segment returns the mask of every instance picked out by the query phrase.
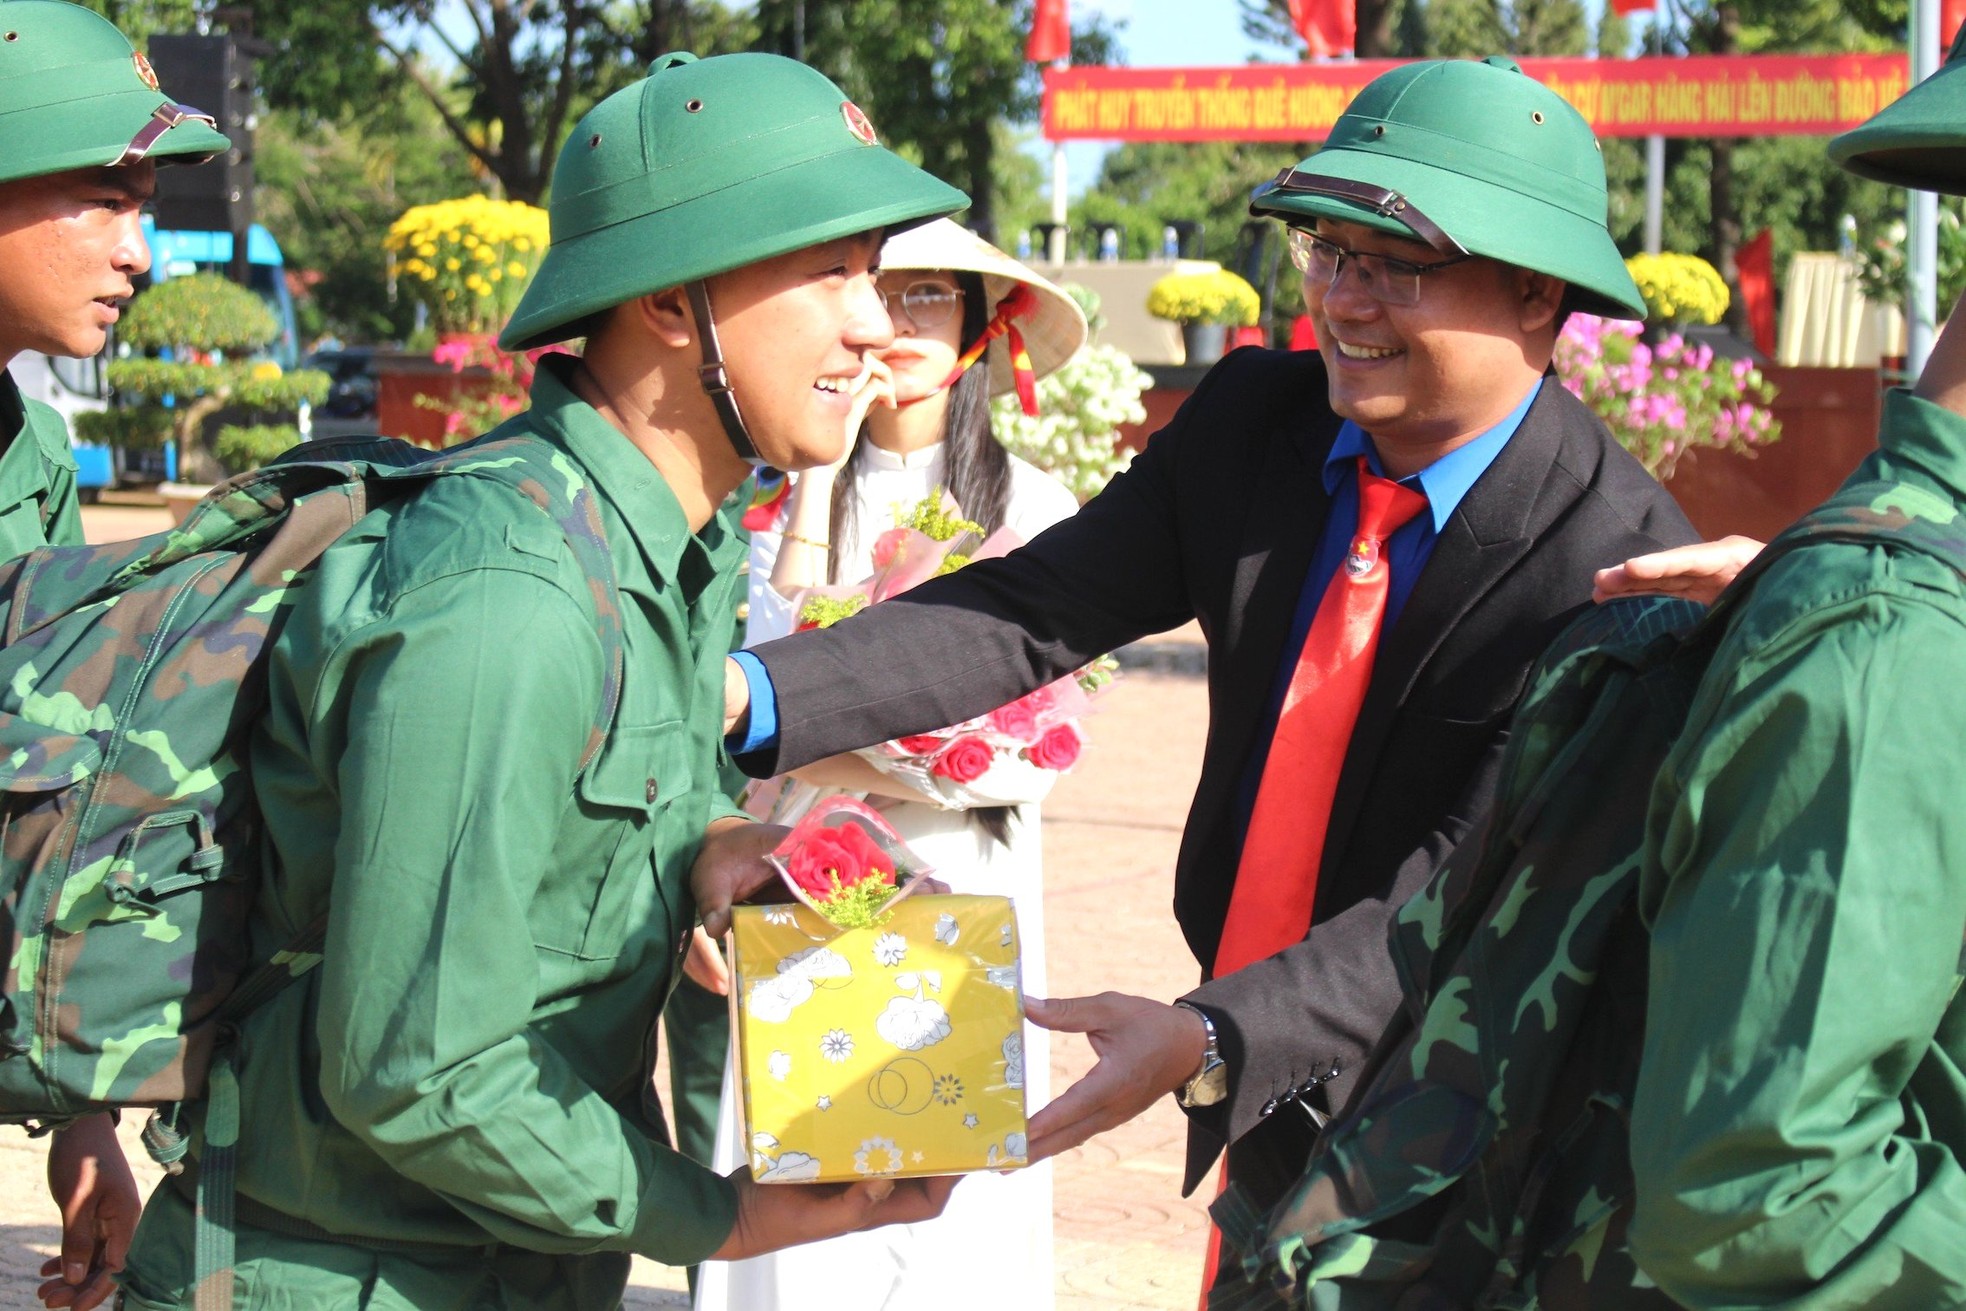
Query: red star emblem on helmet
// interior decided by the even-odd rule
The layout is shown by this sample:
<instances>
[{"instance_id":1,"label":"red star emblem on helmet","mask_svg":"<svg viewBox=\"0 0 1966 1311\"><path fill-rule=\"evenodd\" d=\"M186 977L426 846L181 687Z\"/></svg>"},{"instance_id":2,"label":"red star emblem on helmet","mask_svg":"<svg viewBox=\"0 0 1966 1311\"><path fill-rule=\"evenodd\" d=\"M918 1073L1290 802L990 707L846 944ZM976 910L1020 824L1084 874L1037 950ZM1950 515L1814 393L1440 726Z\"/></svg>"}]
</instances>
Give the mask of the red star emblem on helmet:
<instances>
[{"instance_id":1,"label":"red star emblem on helmet","mask_svg":"<svg viewBox=\"0 0 1966 1311\"><path fill-rule=\"evenodd\" d=\"M132 58L137 75L144 85L152 92L161 92L159 80L152 66L143 53L133 52Z\"/></svg>"},{"instance_id":2,"label":"red star emblem on helmet","mask_svg":"<svg viewBox=\"0 0 1966 1311\"><path fill-rule=\"evenodd\" d=\"M855 104L849 101L842 104L841 109L847 128L856 138L869 145L877 144L877 139L875 129L865 113Z\"/></svg>"}]
</instances>

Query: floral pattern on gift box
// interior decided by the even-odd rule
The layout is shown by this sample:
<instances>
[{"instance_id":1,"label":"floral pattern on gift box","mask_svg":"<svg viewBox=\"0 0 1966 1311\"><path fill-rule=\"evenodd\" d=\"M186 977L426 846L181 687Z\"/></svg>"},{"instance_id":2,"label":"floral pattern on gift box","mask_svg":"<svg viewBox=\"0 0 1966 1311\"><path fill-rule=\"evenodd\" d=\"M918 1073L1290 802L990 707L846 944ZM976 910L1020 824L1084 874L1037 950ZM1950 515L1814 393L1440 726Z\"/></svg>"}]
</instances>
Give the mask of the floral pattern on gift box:
<instances>
[{"instance_id":1,"label":"floral pattern on gift box","mask_svg":"<svg viewBox=\"0 0 1966 1311\"><path fill-rule=\"evenodd\" d=\"M904 1167L903 1152L892 1139L877 1137L863 1141L854 1158L854 1169L860 1174L872 1177L896 1174Z\"/></svg>"},{"instance_id":2,"label":"floral pattern on gift box","mask_svg":"<svg viewBox=\"0 0 1966 1311\"><path fill-rule=\"evenodd\" d=\"M899 965L907 953L907 942L901 935L889 932L881 934L875 941L874 948L875 959L882 965L891 968Z\"/></svg>"},{"instance_id":3,"label":"floral pattern on gift box","mask_svg":"<svg viewBox=\"0 0 1966 1311\"><path fill-rule=\"evenodd\" d=\"M936 941L946 946L952 945L956 942L958 934L958 924L954 917L948 914L942 914L937 919L934 932Z\"/></svg>"},{"instance_id":4,"label":"floral pattern on gift box","mask_svg":"<svg viewBox=\"0 0 1966 1311\"><path fill-rule=\"evenodd\" d=\"M836 1064L844 1062L850 1058L854 1049L854 1041L851 1035L844 1030L835 1028L826 1032L821 1039L820 1045L821 1053L825 1059Z\"/></svg>"},{"instance_id":5,"label":"floral pattern on gift box","mask_svg":"<svg viewBox=\"0 0 1966 1311\"><path fill-rule=\"evenodd\" d=\"M1005 1064L1005 1082L1007 1086L1020 1089L1024 1087L1024 1065L1022 1035L1021 1031L1008 1034L1003 1041L1001 1051Z\"/></svg>"},{"instance_id":6,"label":"floral pattern on gift box","mask_svg":"<svg viewBox=\"0 0 1966 1311\"><path fill-rule=\"evenodd\" d=\"M761 1132L752 1135L752 1158L754 1177L758 1182L791 1183L817 1180L821 1168L821 1161L803 1152L783 1152L777 1137Z\"/></svg>"},{"instance_id":7,"label":"floral pattern on gift box","mask_svg":"<svg viewBox=\"0 0 1966 1311\"><path fill-rule=\"evenodd\" d=\"M771 1077L782 1083L789 1075L791 1071L791 1058L789 1053L775 1049L769 1059L767 1069Z\"/></svg>"},{"instance_id":8,"label":"floral pattern on gift box","mask_svg":"<svg viewBox=\"0 0 1966 1311\"><path fill-rule=\"evenodd\" d=\"M809 1000L818 987L849 981L853 974L851 966L843 957L828 947L808 948L778 962L775 975L754 984L747 995L746 1008L754 1018L767 1023L785 1023L796 1008Z\"/></svg>"}]
</instances>

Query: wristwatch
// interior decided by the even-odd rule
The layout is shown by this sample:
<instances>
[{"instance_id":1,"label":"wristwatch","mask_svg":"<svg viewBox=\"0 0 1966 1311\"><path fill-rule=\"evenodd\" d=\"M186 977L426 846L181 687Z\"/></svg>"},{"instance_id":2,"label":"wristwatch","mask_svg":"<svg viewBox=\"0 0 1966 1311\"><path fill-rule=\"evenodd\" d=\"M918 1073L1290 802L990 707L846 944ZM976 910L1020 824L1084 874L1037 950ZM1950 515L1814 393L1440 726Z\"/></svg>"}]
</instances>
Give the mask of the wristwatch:
<instances>
[{"instance_id":1,"label":"wristwatch","mask_svg":"<svg viewBox=\"0 0 1966 1311\"><path fill-rule=\"evenodd\" d=\"M1227 1068L1220 1052L1216 1028L1207 1014L1189 1003L1177 1001L1175 1005L1193 1013L1201 1019L1205 1033L1205 1044L1202 1062L1198 1070L1176 1093L1180 1105L1187 1108L1211 1106L1222 1101L1227 1096Z\"/></svg>"}]
</instances>

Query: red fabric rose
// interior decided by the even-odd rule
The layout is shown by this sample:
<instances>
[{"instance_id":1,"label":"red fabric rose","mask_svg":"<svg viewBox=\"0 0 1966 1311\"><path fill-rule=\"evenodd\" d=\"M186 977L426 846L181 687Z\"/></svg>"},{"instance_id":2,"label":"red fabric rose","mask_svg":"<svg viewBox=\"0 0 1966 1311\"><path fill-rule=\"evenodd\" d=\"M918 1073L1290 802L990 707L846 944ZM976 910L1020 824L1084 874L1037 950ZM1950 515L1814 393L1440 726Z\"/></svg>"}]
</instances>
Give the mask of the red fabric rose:
<instances>
[{"instance_id":1,"label":"red fabric rose","mask_svg":"<svg viewBox=\"0 0 1966 1311\"><path fill-rule=\"evenodd\" d=\"M930 756L937 752L944 744L946 740L939 734L924 734L903 737L895 740L895 745L908 755L915 756Z\"/></svg>"},{"instance_id":2,"label":"red fabric rose","mask_svg":"<svg viewBox=\"0 0 1966 1311\"><path fill-rule=\"evenodd\" d=\"M1040 738L1037 711L1028 698L1022 698L992 711L989 720L991 728L1023 745L1035 744Z\"/></svg>"},{"instance_id":3,"label":"red fabric rose","mask_svg":"<svg viewBox=\"0 0 1966 1311\"><path fill-rule=\"evenodd\" d=\"M995 752L981 736L970 735L955 739L935 760L931 772L961 785L973 782L988 770L993 762Z\"/></svg>"},{"instance_id":4,"label":"red fabric rose","mask_svg":"<svg viewBox=\"0 0 1966 1311\"><path fill-rule=\"evenodd\" d=\"M795 884L817 899L829 898L838 889L850 887L869 879L891 884L893 880L893 862L868 833L856 824L848 823L819 829L805 836L786 861L788 872Z\"/></svg>"},{"instance_id":5,"label":"red fabric rose","mask_svg":"<svg viewBox=\"0 0 1966 1311\"><path fill-rule=\"evenodd\" d=\"M1081 754L1083 743L1082 734L1075 724L1066 723L1055 726L1046 732L1036 745L1025 751L1026 757L1040 768L1062 772L1072 768Z\"/></svg>"}]
</instances>

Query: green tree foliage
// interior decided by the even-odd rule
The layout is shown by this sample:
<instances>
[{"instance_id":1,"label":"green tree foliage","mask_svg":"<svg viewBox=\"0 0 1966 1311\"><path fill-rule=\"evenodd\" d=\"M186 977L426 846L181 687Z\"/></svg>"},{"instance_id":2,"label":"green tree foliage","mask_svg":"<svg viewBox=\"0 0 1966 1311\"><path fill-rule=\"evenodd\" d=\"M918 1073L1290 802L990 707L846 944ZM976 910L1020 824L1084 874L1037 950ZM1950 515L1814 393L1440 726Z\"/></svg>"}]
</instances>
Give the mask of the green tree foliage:
<instances>
[{"instance_id":1,"label":"green tree foliage","mask_svg":"<svg viewBox=\"0 0 1966 1311\"><path fill-rule=\"evenodd\" d=\"M803 58L835 79L869 115L885 142L913 158L926 170L969 192L974 202L962 221L989 237L999 231L998 162L1004 144L1003 127L1034 123L1040 108L1041 72L1023 57L1032 14L1031 0L793 0L759 0L756 6L757 47ZM1072 58L1075 63L1109 63L1117 54L1114 30L1097 17L1074 29Z\"/></svg>"},{"instance_id":2,"label":"green tree foliage","mask_svg":"<svg viewBox=\"0 0 1966 1311\"><path fill-rule=\"evenodd\" d=\"M191 31L195 22L199 6L192 0L77 0L82 6L104 16L121 30L140 48L155 34Z\"/></svg>"},{"instance_id":3,"label":"green tree foliage","mask_svg":"<svg viewBox=\"0 0 1966 1311\"><path fill-rule=\"evenodd\" d=\"M318 120L291 110L275 110L262 118L257 139L257 215L280 242L290 268L300 271L307 290L297 301L302 337L312 340L326 334L358 342L402 339L411 332L415 308L407 297L390 298L382 234L409 207L469 193L483 186L465 150L442 128L433 109L415 91L402 88L367 114L344 113L331 120Z\"/></svg>"},{"instance_id":4,"label":"green tree foliage","mask_svg":"<svg viewBox=\"0 0 1966 1311\"><path fill-rule=\"evenodd\" d=\"M427 100L446 130L511 199L542 203L564 133L586 107L643 71L644 54L690 45L705 54L741 47L751 30L745 18L707 0L331 0L250 0L254 32L274 47L258 73L269 104L336 121L350 109L382 103L405 80Z\"/></svg>"}]
</instances>

